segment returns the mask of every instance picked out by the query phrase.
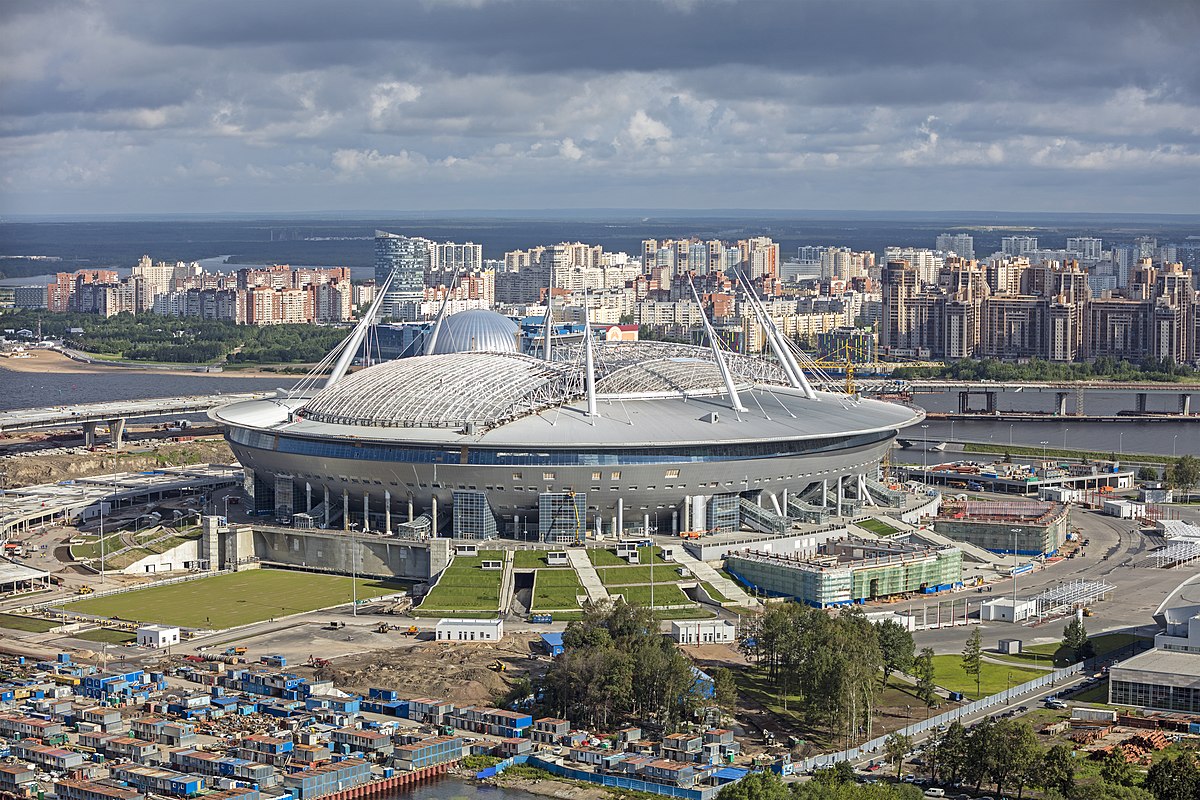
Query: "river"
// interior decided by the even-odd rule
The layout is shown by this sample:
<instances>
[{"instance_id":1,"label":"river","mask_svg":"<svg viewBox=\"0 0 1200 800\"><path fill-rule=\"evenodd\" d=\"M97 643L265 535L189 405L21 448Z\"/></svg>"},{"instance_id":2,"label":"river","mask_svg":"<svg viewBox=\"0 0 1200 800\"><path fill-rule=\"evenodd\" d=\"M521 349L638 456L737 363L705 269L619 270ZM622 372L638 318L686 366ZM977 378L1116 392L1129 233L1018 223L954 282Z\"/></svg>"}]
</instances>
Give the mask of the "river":
<instances>
[{"instance_id":1,"label":"river","mask_svg":"<svg viewBox=\"0 0 1200 800\"><path fill-rule=\"evenodd\" d=\"M388 794L380 795L381 800L456 800L460 798L483 798L487 800L529 800L539 795L521 790L474 783L455 778L445 778Z\"/></svg>"},{"instance_id":2,"label":"river","mask_svg":"<svg viewBox=\"0 0 1200 800\"><path fill-rule=\"evenodd\" d=\"M1152 422L1129 420L1114 422L1072 422L1068 417L1014 422L971 420L929 420L927 430L912 427L901 436L917 443L927 436L931 445L949 440L1037 446L1046 441L1047 447L1165 455L1200 454L1200 422ZM91 373L48 374L11 372L0 366L0 410L154 397L166 397L270 390L293 385L299 377L257 378L225 377L202 374L147 374L119 370ZM1085 412L1111 415L1134 406L1133 393L1117 391L1087 395ZM1047 410L1053 402L1053 395L1009 392L1000 392L998 407L1007 410ZM949 412L957 408L957 393L915 395L915 402L930 411ZM1163 410L1178 400L1175 395L1160 397L1150 395L1150 410ZM1193 409L1200 408L1200 397L1193 397ZM912 451L906 456L896 453L901 460L912 459Z\"/></svg>"}]
</instances>

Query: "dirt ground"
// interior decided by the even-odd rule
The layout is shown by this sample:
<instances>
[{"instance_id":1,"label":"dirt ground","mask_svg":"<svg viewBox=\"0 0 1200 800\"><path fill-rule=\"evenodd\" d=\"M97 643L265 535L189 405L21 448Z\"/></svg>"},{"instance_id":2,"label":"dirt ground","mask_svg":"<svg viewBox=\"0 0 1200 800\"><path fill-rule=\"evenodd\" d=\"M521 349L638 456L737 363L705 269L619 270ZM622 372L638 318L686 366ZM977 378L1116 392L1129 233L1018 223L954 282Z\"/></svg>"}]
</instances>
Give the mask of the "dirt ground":
<instances>
[{"instance_id":1,"label":"dirt ground","mask_svg":"<svg viewBox=\"0 0 1200 800\"><path fill-rule=\"evenodd\" d=\"M550 660L533 649L538 637L532 634L509 634L497 644L425 641L408 648L370 652L336 659L319 673L321 677L332 679L339 688L364 694L372 687L394 689L403 697L424 697L449 700L459 705L498 703L506 695L516 678L544 674ZM491 668L496 660L506 665L503 673Z\"/></svg>"},{"instance_id":2,"label":"dirt ground","mask_svg":"<svg viewBox=\"0 0 1200 800\"><path fill-rule=\"evenodd\" d=\"M9 371L22 373L89 374L120 372L155 375L170 374L195 375L197 370L184 367L177 369L169 369L129 367L117 364L87 363L72 360L59 352L50 350L30 350L30 358L0 358L0 365ZM263 369L250 369L232 370L227 371L203 373L208 377L278 377L278 372ZM281 367L297 367L305 365L288 364Z\"/></svg>"},{"instance_id":3,"label":"dirt ground","mask_svg":"<svg viewBox=\"0 0 1200 800\"><path fill-rule=\"evenodd\" d=\"M159 442L153 451L138 453L126 451L118 452L103 448L87 454L38 455L19 457L0 457L0 468L7 473L8 486L11 488L119 472L148 470L164 466L180 466L203 463L232 463L234 459L232 452L222 438L215 438L186 442ZM14 439L0 439L0 451L22 440ZM80 442L64 442L61 446L82 446Z\"/></svg>"}]
</instances>

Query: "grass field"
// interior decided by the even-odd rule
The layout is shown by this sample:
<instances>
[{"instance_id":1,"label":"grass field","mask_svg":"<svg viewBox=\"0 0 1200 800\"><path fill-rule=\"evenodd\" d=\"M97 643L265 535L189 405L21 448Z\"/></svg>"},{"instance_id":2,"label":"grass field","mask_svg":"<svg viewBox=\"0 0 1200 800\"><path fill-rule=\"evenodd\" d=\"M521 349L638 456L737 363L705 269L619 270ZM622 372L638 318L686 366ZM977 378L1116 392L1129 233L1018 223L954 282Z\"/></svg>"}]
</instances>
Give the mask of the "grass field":
<instances>
[{"instance_id":1,"label":"grass field","mask_svg":"<svg viewBox=\"0 0 1200 800\"><path fill-rule=\"evenodd\" d=\"M543 609L573 609L579 606L577 597L585 594L574 570L540 570L536 573L530 611L535 611Z\"/></svg>"},{"instance_id":2,"label":"grass field","mask_svg":"<svg viewBox=\"0 0 1200 800\"><path fill-rule=\"evenodd\" d=\"M854 523L857 526L873 533L879 536L888 536L899 531L899 529L881 520L874 518L870 518Z\"/></svg>"},{"instance_id":3,"label":"grass field","mask_svg":"<svg viewBox=\"0 0 1200 800\"><path fill-rule=\"evenodd\" d=\"M618 557L613 549L602 548L591 548L587 551L590 562L596 567L615 566L628 566L628 562L623 558ZM638 551L640 565L649 565L652 551L655 564L669 564L662 556L662 551L660 547L640 547Z\"/></svg>"},{"instance_id":4,"label":"grass field","mask_svg":"<svg viewBox=\"0 0 1200 800\"><path fill-rule=\"evenodd\" d=\"M501 570L482 570L480 566L483 560L504 560L501 551L481 551L480 557L455 557L450 567L446 569L431 592L421 601L420 609L427 614L432 610L455 611L477 611L486 610L495 611L499 608L501 579L503 574Z\"/></svg>"},{"instance_id":5,"label":"grass field","mask_svg":"<svg viewBox=\"0 0 1200 800\"><path fill-rule=\"evenodd\" d=\"M691 604L693 603L676 584L656 584L653 588L654 605L658 606ZM611 591L622 594L627 602L647 606L651 605L651 586L622 586Z\"/></svg>"},{"instance_id":6,"label":"grass field","mask_svg":"<svg viewBox=\"0 0 1200 800\"><path fill-rule=\"evenodd\" d=\"M51 621L8 614L0 614L0 628L30 632L46 632L60 625L60 622Z\"/></svg>"},{"instance_id":7,"label":"grass field","mask_svg":"<svg viewBox=\"0 0 1200 800\"><path fill-rule=\"evenodd\" d=\"M981 692L977 694L975 677L964 673L960 654L934 655L935 680L937 684L948 690L961 692L967 697L973 699L991 695L1046 674L1043 670L1029 669L1014 665L992 663L987 661L983 662L980 677Z\"/></svg>"},{"instance_id":8,"label":"grass field","mask_svg":"<svg viewBox=\"0 0 1200 800\"><path fill-rule=\"evenodd\" d=\"M672 583L681 579L676 568L668 565L652 567L648 565L641 566L609 567L603 567L596 570L601 582L607 586L619 586L635 584L648 584L652 582L652 577L654 583Z\"/></svg>"},{"instance_id":9,"label":"grass field","mask_svg":"<svg viewBox=\"0 0 1200 800\"><path fill-rule=\"evenodd\" d=\"M546 569L550 568L546 562L545 556L548 551L544 550L519 550L514 552L514 569ZM570 569L570 567L557 567L553 569Z\"/></svg>"},{"instance_id":10,"label":"grass field","mask_svg":"<svg viewBox=\"0 0 1200 800\"><path fill-rule=\"evenodd\" d=\"M100 598L80 600L65 606L65 611L144 622L156 622L193 628L228 628L346 603L351 601L351 578L345 577L279 570L259 569L151 588ZM357 594L361 600L406 590L403 585L358 578Z\"/></svg>"},{"instance_id":11,"label":"grass field","mask_svg":"<svg viewBox=\"0 0 1200 800\"><path fill-rule=\"evenodd\" d=\"M701 585L705 592L715 601L719 603L729 602L730 600L714 586L707 582L701 582Z\"/></svg>"},{"instance_id":12,"label":"grass field","mask_svg":"<svg viewBox=\"0 0 1200 800\"><path fill-rule=\"evenodd\" d=\"M72 638L100 643L119 644L123 644L136 640L136 634L131 633L124 631L108 629L97 629L77 634L73 634Z\"/></svg>"}]
</instances>

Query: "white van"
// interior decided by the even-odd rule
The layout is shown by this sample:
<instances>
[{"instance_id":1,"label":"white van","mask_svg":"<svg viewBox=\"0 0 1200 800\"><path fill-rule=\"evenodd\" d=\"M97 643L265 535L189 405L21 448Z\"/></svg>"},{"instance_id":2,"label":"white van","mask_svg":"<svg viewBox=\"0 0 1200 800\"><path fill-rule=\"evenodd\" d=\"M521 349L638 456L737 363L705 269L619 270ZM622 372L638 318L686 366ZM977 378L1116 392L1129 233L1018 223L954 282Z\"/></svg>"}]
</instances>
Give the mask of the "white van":
<instances>
[{"instance_id":1,"label":"white van","mask_svg":"<svg viewBox=\"0 0 1200 800\"><path fill-rule=\"evenodd\" d=\"M924 795L931 798L945 798L945 790L939 787L931 787L925 790Z\"/></svg>"}]
</instances>

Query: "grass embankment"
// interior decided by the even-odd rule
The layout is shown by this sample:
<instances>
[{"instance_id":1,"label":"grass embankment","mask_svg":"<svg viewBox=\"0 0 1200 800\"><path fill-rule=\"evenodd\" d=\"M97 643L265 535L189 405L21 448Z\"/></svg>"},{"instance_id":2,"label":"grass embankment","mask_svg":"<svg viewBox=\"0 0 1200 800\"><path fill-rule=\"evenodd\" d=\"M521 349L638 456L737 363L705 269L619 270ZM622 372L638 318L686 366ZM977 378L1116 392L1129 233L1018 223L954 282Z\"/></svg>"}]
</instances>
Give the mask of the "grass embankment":
<instances>
[{"instance_id":1,"label":"grass embankment","mask_svg":"<svg viewBox=\"0 0 1200 800\"><path fill-rule=\"evenodd\" d=\"M662 583L672 583L679 580L680 576L676 569L669 566L646 566L604 567L596 570L601 582L606 586L622 586L639 584Z\"/></svg>"},{"instance_id":2,"label":"grass embankment","mask_svg":"<svg viewBox=\"0 0 1200 800\"><path fill-rule=\"evenodd\" d=\"M66 612L124 619L142 622L155 622L192 628L229 628L347 603L352 600L352 580L347 577L279 570L260 569L133 591L113 596L76 601L63 607ZM407 586L367 579L357 579L357 597L362 600L403 591Z\"/></svg>"},{"instance_id":3,"label":"grass embankment","mask_svg":"<svg viewBox=\"0 0 1200 800\"><path fill-rule=\"evenodd\" d=\"M29 632L40 633L47 632L59 626L61 622L38 619L9 614L0 614L0 628Z\"/></svg>"},{"instance_id":4,"label":"grass embankment","mask_svg":"<svg viewBox=\"0 0 1200 800\"><path fill-rule=\"evenodd\" d=\"M1046 459L1071 459L1083 461L1106 461L1114 459L1123 462L1169 464L1174 460L1168 456L1125 452L1120 454L1110 451L1095 451L1060 449L1047 449L1044 453ZM1044 457L1042 448L1035 446L1009 445L985 443L964 443L962 452L969 453L994 454L1008 454L1013 456L1032 457L1040 460Z\"/></svg>"},{"instance_id":5,"label":"grass embankment","mask_svg":"<svg viewBox=\"0 0 1200 800\"><path fill-rule=\"evenodd\" d=\"M514 569L520 569L524 570L531 569L570 569L570 566L560 567L552 567L547 563L546 556L549 550L519 550L514 552L514 559L513 563Z\"/></svg>"},{"instance_id":6,"label":"grass embankment","mask_svg":"<svg viewBox=\"0 0 1200 800\"><path fill-rule=\"evenodd\" d=\"M482 570L482 561L504 561L503 551L481 551L478 557L457 556L443 573L433 590L422 600L419 610L424 616L462 616L470 618L493 616L499 607L502 570ZM458 613L485 611L489 614Z\"/></svg>"},{"instance_id":7,"label":"grass embankment","mask_svg":"<svg viewBox=\"0 0 1200 800\"><path fill-rule=\"evenodd\" d=\"M732 602L714 586L707 582L701 582L701 586L711 599L719 603Z\"/></svg>"},{"instance_id":8,"label":"grass embankment","mask_svg":"<svg viewBox=\"0 0 1200 800\"><path fill-rule=\"evenodd\" d=\"M561 569L545 569L536 571L530 610L536 612L540 610L571 609L579 608L578 597L586 594L574 571Z\"/></svg>"},{"instance_id":9,"label":"grass embankment","mask_svg":"<svg viewBox=\"0 0 1200 800\"><path fill-rule=\"evenodd\" d=\"M629 566L629 562L624 558L617 556L615 550L604 548L592 548L587 551L589 559L594 567L623 566ZM654 564L670 564L662 557L662 549L657 546L652 547L642 547L638 548L639 565L650 565L652 556Z\"/></svg>"},{"instance_id":10,"label":"grass embankment","mask_svg":"<svg viewBox=\"0 0 1200 800\"><path fill-rule=\"evenodd\" d=\"M874 518L869 518L854 523L855 525L879 536L888 536L893 534L899 532L899 529L881 520Z\"/></svg>"}]
</instances>

